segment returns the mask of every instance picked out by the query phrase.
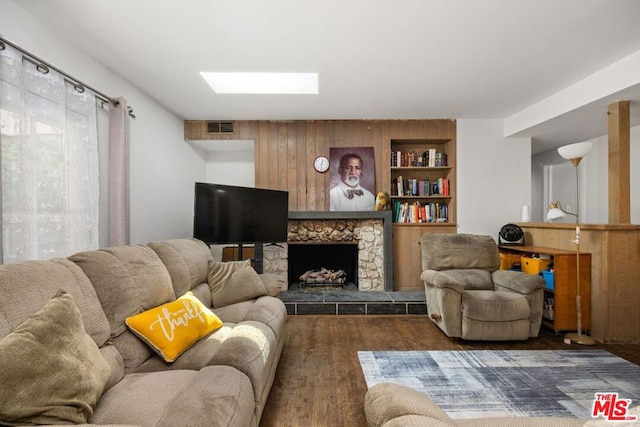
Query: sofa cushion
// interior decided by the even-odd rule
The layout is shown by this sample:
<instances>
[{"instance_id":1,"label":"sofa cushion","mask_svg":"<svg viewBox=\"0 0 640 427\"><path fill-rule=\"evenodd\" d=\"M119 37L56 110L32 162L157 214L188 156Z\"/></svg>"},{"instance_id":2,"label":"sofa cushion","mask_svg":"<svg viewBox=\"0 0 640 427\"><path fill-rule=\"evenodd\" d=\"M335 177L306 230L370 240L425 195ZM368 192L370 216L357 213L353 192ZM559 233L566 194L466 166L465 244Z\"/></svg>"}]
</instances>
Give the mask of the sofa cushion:
<instances>
[{"instance_id":1,"label":"sofa cushion","mask_svg":"<svg viewBox=\"0 0 640 427\"><path fill-rule=\"evenodd\" d=\"M279 356L278 342L272 330L263 323L251 321L244 321L234 327L232 332L219 346L207 364L212 365L219 365L232 366L247 375L252 383L256 404L258 404L260 399L263 395L264 389L269 386L271 368L276 363Z\"/></svg>"},{"instance_id":2,"label":"sofa cushion","mask_svg":"<svg viewBox=\"0 0 640 427\"><path fill-rule=\"evenodd\" d=\"M267 291L264 284L255 270L251 266L250 260L242 261L220 262L211 262L209 265L207 280L211 291L212 303L213 308L217 308L265 295Z\"/></svg>"},{"instance_id":3,"label":"sofa cushion","mask_svg":"<svg viewBox=\"0 0 640 427\"><path fill-rule=\"evenodd\" d=\"M95 251L83 252L74 255L68 258L78 265L90 279L110 323L113 337L127 330L124 320L132 315L175 299L175 295L167 269L154 251L147 247L141 246L122 246Z\"/></svg>"},{"instance_id":4,"label":"sofa cushion","mask_svg":"<svg viewBox=\"0 0 640 427\"><path fill-rule=\"evenodd\" d=\"M500 258L497 245L492 236L467 234L462 233L454 234L425 233L421 238L420 243L422 247L422 264L423 270L468 269L468 268L492 271L498 270L500 265Z\"/></svg>"},{"instance_id":5,"label":"sofa cushion","mask_svg":"<svg viewBox=\"0 0 640 427\"><path fill-rule=\"evenodd\" d=\"M517 293L509 292L487 291L466 291L462 296L462 303L463 317L474 320L494 322L506 322L520 320L528 320L530 313L530 308L526 296Z\"/></svg>"},{"instance_id":6,"label":"sofa cushion","mask_svg":"<svg viewBox=\"0 0 640 427\"><path fill-rule=\"evenodd\" d=\"M269 296L263 296L256 299L238 303L212 310L225 322L240 323L244 321L256 321L265 324L271 328L275 335L279 340L283 333L286 320L286 309L284 304L280 299Z\"/></svg>"},{"instance_id":7,"label":"sofa cushion","mask_svg":"<svg viewBox=\"0 0 640 427\"><path fill-rule=\"evenodd\" d=\"M100 352L96 344L85 331L80 312L69 293L61 291L11 333L0 341L0 423L15 425L29 423L43 424L74 423L86 423L92 415L94 408L110 377L111 368Z\"/></svg>"},{"instance_id":8,"label":"sofa cushion","mask_svg":"<svg viewBox=\"0 0 640 427\"><path fill-rule=\"evenodd\" d=\"M222 321L199 301L190 291L175 301L170 302L127 318L125 324L167 362L172 362L195 343L218 329L222 326Z\"/></svg>"},{"instance_id":9,"label":"sofa cushion","mask_svg":"<svg viewBox=\"0 0 640 427\"><path fill-rule=\"evenodd\" d=\"M174 370L188 369L193 370L199 370L204 367L208 366L213 354L215 354L222 343L231 336L236 325L231 323L224 323L224 325L214 333L198 341L178 357L175 361L170 363L166 362L160 357L151 357L136 369L136 373L161 371L169 369Z\"/></svg>"},{"instance_id":10,"label":"sofa cushion","mask_svg":"<svg viewBox=\"0 0 640 427\"><path fill-rule=\"evenodd\" d=\"M244 427L257 425L255 418L253 395L249 379L236 369L226 366L213 366L198 370L177 370L157 372L128 374L115 386L104 394L96 407L90 423L119 425L124 424L160 427L191 426L229 426Z\"/></svg>"},{"instance_id":11,"label":"sofa cushion","mask_svg":"<svg viewBox=\"0 0 640 427\"><path fill-rule=\"evenodd\" d=\"M166 267L171 277L174 289L176 295L182 295L196 286L207 281L208 265L213 259L209 247L203 242L197 239L191 238L175 239L149 243L148 246L156 252ZM209 301L201 301L207 306Z\"/></svg>"},{"instance_id":12,"label":"sofa cushion","mask_svg":"<svg viewBox=\"0 0 640 427\"><path fill-rule=\"evenodd\" d=\"M156 253L146 245L116 247L80 253L74 255L68 258L78 265L90 280L111 326L111 337L115 346L121 354L126 372L131 372L155 353L129 330L125 323L125 318L176 299L170 276L166 268Z\"/></svg>"},{"instance_id":13,"label":"sofa cushion","mask_svg":"<svg viewBox=\"0 0 640 427\"><path fill-rule=\"evenodd\" d=\"M211 308L212 307L211 298L211 291L208 284L206 281L192 288L191 291L204 305Z\"/></svg>"},{"instance_id":14,"label":"sofa cushion","mask_svg":"<svg viewBox=\"0 0 640 427\"><path fill-rule=\"evenodd\" d=\"M61 289L73 295L76 306L80 309L85 330L94 340L99 347L103 346L110 337L109 324L90 281L80 268L73 263L65 259L53 259L46 261L28 261L0 266L0 291L3 295L0 299L0 338L6 335L32 315L54 296Z\"/></svg>"}]
</instances>

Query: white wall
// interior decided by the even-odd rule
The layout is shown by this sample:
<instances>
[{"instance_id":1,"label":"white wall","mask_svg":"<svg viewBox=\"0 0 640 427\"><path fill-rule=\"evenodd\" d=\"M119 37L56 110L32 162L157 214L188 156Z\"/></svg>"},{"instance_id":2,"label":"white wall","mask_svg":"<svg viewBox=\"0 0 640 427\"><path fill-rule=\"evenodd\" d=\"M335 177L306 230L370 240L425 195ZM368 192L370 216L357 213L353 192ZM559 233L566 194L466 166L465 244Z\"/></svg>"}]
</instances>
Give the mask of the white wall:
<instances>
[{"instance_id":1,"label":"white wall","mask_svg":"<svg viewBox=\"0 0 640 427\"><path fill-rule=\"evenodd\" d=\"M206 181L212 183L216 183L228 185L234 185L246 187L255 187L255 165L253 152L243 151L245 152L208 152L206 158Z\"/></svg>"},{"instance_id":2,"label":"white wall","mask_svg":"<svg viewBox=\"0 0 640 427\"><path fill-rule=\"evenodd\" d=\"M593 149L579 162L580 196L581 203L580 218L580 223L599 224L604 224L608 223L608 136L604 136L599 138L591 139L594 144ZM569 185L575 188L575 181L571 180Z\"/></svg>"},{"instance_id":3,"label":"white wall","mask_svg":"<svg viewBox=\"0 0 640 427\"><path fill-rule=\"evenodd\" d=\"M457 119L457 202L458 232L490 235L496 238L501 227L510 222L521 222L522 206L529 206L531 198L531 138L503 138L504 124L502 120Z\"/></svg>"},{"instance_id":4,"label":"white wall","mask_svg":"<svg viewBox=\"0 0 640 427\"><path fill-rule=\"evenodd\" d=\"M581 223L598 224L605 224L609 223L608 214L608 135L591 139L595 146L583 159L579 164L580 180L580 196L582 208L580 212L580 219ZM640 125L631 129L630 148L630 194L631 224L640 224ZM536 216L532 216L533 221L542 221L548 209L542 204L543 182L540 171L544 164L549 164L567 161L560 157L556 150L548 151L532 157L532 199L539 202L540 210L536 209ZM574 193L575 182L573 177L562 184ZM572 201L576 196L571 196Z\"/></svg>"},{"instance_id":5,"label":"white wall","mask_svg":"<svg viewBox=\"0 0 640 427\"><path fill-rule=\"evenodd\" d=\"M131 219L131 243L145 243L155 240L191 236L193 219L193 182L204 180L205 160L184 140L183 121L92 57L78 50L49 27L19 7L17 3L7 0L0 0L0 30L2 36L85 83L112 97L124 96L135 111L136 119L131 121L131 163L130 167Z\"/></svg>"},{"instance_id":6,"label":"white wall","mask_svg":"<svg viewBox=\"0 0 640 427\"><path fill-rule=\"evenodd\" d=\"M231 143L222 144L212 141L208 141L204 144L215 144L224 146L220 150L212 149L206 152L206 169L205 176L206 182L247 187L255 187L255 155L252 141L249 148L235 150L231 149ZM230 245L210 245L211 253L215 260L221 260L223 248Z\"/></svg>"},{"instance_id":7,"label":"white wall","mask_svg":"<svg viewBox=\"0 0 640 427\"><path fill-rule=\"evenodd\" d=\"M575 170L572 164L560 156L555 149L536 155L532 157L532 197L532 222L545 222L550 202L560 201L563 209L572 212L576 212L575 201ZM575 218L569 215L563 219L554 220L558 222L575 223ZM582 185L584 186L584 165L581 165L580 172ZM580 202L582 206L581 215L585 213L585 203L583 198Z\"/></svg>"},{"instance_id":8,"label":"white wall","mask_svg":"<svg viewBox=\"0 0 640 427\"><path fill-rule=\"evenodd\" d=\"M247 187L255 187L255 155L253 150L247 151L213 151L207 152L206 159L206 173L205 171L206 182Z\"/></svg>"}]
</instances>

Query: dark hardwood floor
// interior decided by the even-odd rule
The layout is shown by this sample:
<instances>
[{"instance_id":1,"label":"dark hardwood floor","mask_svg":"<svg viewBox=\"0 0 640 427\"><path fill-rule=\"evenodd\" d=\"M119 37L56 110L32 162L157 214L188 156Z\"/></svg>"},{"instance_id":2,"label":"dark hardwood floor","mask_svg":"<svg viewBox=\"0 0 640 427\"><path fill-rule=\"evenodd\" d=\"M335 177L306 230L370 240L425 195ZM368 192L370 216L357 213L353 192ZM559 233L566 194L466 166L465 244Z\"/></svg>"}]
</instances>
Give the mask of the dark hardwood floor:
<instances>
[{"instance_id":1,"label":"dark hardwood floor","mask_svg":"<svg viewBox=\"0 0 640 427\"><path fill-rule=\"evenodd\" d=\"M353 427L366 426L363 407L366 386L357 355L358 350L455 350L478 349L604 349L623 358L640 365L640 345L600 344L588 347L564 344L563 339L552 331L543 329L539 337L522 342L473 342L449 339L425 315L361 316L298 316L288 316L286 327L286 340L274 383L261 420L260 427L283 426L346 426Z\"/></svg>"}]
</instances>

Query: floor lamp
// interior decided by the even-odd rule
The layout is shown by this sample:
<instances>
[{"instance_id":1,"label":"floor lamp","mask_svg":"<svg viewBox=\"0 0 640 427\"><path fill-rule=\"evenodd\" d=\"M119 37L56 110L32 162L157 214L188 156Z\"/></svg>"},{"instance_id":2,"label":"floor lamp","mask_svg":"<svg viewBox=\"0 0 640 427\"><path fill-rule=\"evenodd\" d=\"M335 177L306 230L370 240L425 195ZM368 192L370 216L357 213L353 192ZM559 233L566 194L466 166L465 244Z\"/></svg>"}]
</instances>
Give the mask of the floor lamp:
<instances>
[{"instance_id":1,"label":"floor lamp","mask_svg":"<svg viewBox=\"0 0 640 427\"><path fill-rule=\"evenodd\" d=\"M555 220L566 216L567 214L575 216L576 220L575 239L571 242L575 243L576 251L576 301L577 323L577 329L576 333L569 333L564 337L574 343L585 345L595 345L595 340L589 336L582 334L582 314L580 284L580 258L579 253L580 238L579 215L579 193L578 166L581 160L593 147L593 143L589 141L566 145L558 148L558 152L563 158L571 161L574 166L576 187L576 213L567 212L561 207L560 202L552 203L549 211L547 215L547 220Z\"/></svg>"}]
</instances>

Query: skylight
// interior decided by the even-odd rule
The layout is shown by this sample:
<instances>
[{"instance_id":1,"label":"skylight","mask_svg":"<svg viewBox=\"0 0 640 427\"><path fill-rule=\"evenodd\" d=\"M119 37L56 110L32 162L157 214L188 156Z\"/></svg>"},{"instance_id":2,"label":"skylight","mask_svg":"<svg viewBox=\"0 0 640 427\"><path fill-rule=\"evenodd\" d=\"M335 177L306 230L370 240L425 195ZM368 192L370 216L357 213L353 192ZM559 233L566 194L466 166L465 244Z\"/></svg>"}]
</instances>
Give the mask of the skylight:
<instances>
[{"instance_id":1,"label":"skylight","mask_svg":"<svg viewBox=\"0 0 640 427\"><path fill-rule=\"evenodd\" d=\"M318 94L318 73L271 73L249 72L224 73L220 72L200 72L202 76L213 89L216 93L223 94Z\"/></svg>"}]
</instances>

